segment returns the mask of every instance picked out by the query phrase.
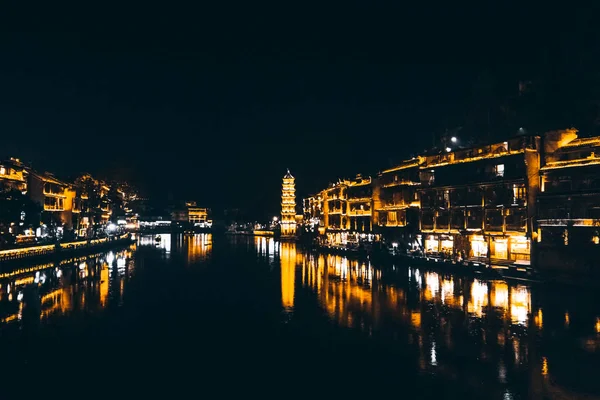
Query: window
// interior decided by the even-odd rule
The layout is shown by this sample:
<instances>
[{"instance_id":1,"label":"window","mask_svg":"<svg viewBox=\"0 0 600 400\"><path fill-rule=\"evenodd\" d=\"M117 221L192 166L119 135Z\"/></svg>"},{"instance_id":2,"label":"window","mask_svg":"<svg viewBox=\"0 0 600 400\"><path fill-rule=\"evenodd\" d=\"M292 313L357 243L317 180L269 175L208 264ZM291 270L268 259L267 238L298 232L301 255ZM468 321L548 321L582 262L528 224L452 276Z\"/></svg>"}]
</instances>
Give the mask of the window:
<instances>
[{"instance_id":1,"label":"window","mask_svg":"<svg viewBox=\"0 0 600 400\"><path fill-rule=\"evenodd\" d=\"M518 203L526 201L526 197L527 195L525 185L521 184L513 184L513 204L518 204Z\"/></svg>"},{"instance_id":2,"label":"window","mask_svg":"<svg viewBox=\"0 0 600 400\"><path fill-rule=\"evenodd\" d=\"M4 175L6 174L6 170L5 167L0 167L0 175Z\"/></svg>"},{"instance_id":3,"label":"window","mask_svg":"<svg viewBox=\"0 0 600 400\"><path fill-rule=\"evenodd\" d=\"M497 177L504 177L504 164L497 164L495 168L495 172Z\"/></svg>"},{"instance_id":4,"label":"window","mask_svg":"<svg viewBox=\"0 0 600 400\"><path fill-rule=\"evenodd\" d=\"M394 226L397 222L397 215L395 211L389 211L387 215L388 218L387 219L390 224L394 224Z\"/></svg>"}]
</instances>

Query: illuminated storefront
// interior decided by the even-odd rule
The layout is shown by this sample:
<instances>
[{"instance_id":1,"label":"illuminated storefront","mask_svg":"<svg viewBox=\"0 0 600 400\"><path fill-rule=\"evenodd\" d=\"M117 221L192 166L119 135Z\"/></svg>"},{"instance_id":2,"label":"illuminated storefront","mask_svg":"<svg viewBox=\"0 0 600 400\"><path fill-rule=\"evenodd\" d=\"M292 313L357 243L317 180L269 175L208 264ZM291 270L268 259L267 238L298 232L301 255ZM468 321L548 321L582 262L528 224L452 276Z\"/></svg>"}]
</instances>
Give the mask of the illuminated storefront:
<instances>
[{"instance_id":1,"label":"illuminated storefront","mask_svg":"<svg viewBox=\"0 0 600 400\"><path fill-rule=\"evenodd\" d=\"M493 258L506 260L507 258L508 260L508 239L506 238L494 238L493 241L493 247L491 255Z\"/></svg>"},{"instance_id":2,"label":"illuminated storefront","mask_svg":"<svg viewBox=\"0 0 600 400\"><path fill-rule=\"evenodd\" d=\"M488 243L482 235L474 235L470 237L471 253L471 257L487 257L488 249Z\"/></svg>"},{"instance_id":3,"label":"illuminated storefront","mask_svg":"<svg viewBox=\"0 0 600 400\"><path fill-rule=\"evenodd\" d=\"M424 241L424 246L425 252L430 253L437 253L439 250L439 241L435 235L428 235Z\"/></svg>"},{"instance_id":4,"label":"illuminated storefront","mask_svg":"<svg viewBox=\"0 0 600 400\"><path fill-rule=\"evenodd\" d=\"M523 260L530 260L530 241L528 238L521 236L515 237L510 237L510 249L511 259L516 261Z\"/></svg>"},{"instance_id":5,"label":"illuminated storefront","mask_svg":"<svg viewBox=\"0 0 600 400\"><path fill-rule=\"evenodd\" d=\"M445 253L454 253L454 238L449 235L425 235L423 241L422 239L423 235L416 235L415 237L418 243L422 242L424 251L428 253L436 253L440 252Z\"/></svg>"}]
</instances>

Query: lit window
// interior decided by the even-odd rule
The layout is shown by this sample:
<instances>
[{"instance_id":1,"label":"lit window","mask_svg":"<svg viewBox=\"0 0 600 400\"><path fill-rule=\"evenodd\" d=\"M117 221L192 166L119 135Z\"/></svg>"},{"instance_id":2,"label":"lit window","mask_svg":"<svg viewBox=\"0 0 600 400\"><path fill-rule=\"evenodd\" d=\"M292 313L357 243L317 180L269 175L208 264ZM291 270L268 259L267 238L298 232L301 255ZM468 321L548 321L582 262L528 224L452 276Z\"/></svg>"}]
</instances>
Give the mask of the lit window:
<instances>
[{"instance_id":1,"label":"lit window","mask_svg":"<svg viewBox=\"0 0 600 400\"><path fill-rule=\"evenodd\" d=\"M505 176L504 175L504 164L497 164L495 168L496 176L501 177Z\"/></svg>"},{"instance_id":2,"label":"lit window","mask_svg":"<svg viewBox=\"0 0 600 400\"><path fill-rule=\"evenodd\" d=\"M4 175L6 174L6 170L5 167L0 167L0 175Z\"/></svg>"}]
</instances>

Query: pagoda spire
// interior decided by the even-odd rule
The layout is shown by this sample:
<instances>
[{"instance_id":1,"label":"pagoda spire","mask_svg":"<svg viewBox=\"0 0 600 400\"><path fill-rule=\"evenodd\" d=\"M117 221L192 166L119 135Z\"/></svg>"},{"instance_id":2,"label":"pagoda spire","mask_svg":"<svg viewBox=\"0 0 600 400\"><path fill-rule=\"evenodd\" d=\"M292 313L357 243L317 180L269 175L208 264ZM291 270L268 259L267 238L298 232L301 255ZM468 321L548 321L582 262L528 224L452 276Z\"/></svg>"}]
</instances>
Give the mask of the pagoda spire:
<instances>
[{"instance_id":1,"label":"pagoda spire","mask_svg":"<svg viewBox=\"0 0 600 400\"><path fill-rule=\"evenodd\" d=\"M288 167L286 175L283 178L282 188L281 215L280 225L281 227L281 237L293 237L296 233L296 211L295 188L295 179L291 174Z\"/></svg>"}]
</instances>

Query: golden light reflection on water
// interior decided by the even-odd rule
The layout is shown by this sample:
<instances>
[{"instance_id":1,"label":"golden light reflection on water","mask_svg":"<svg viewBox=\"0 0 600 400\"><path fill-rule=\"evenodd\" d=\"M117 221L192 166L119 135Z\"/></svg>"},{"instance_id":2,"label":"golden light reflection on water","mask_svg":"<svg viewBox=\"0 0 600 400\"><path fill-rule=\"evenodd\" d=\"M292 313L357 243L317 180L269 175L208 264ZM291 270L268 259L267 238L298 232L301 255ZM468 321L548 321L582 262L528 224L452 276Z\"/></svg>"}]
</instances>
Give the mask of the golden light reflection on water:
<instances>
[{"instance_id":1,"label":"golden light reflection on water","mask_svg":"<svg viewBox=\"0 0 600 400\"><path fill-rule=\"evenodd\" d=\"M184 243L187 249L187 259L188 263L192 263L205 260L209 258L212 251L212 235L207 233L203 233L201 234L187 235L183 236Z\"/></svg>"},{"instance_id":2,"label":"golden light reflection on water","mask_svg":"<svg viewBox=\"0 0 600 400\"><path fill-rule=\"evenodd\" d=\"M527 325L528 320L531 310L531 294L528 287L521 285L511 288L510 301L510 308L511 322L516 324L523 325Z\"/></svg>"},{"instance_id":3,"label":"golden light reflection on water","mask_svg":"<svg viewBox=\"0 0 600 400\"><path fill-rule=\"evenodd\" d=\"M294 304L295 286L295 273L297 257L296 252L296 243L284 242L281 245L280 259L281 261L281 282L282 304L285 309L293 309Z\"/></svg>"},{"instance_id":4,"label":"golden light reflection on water","mask_svg":"<svg viewBox=\"0 0 600 400\"><path fill-rule=\"evenodd\" d=\"M40 320L44 320L56 315L65 315L78 310L97 310L105 308L109 304L110 287L116 285L115 291L122 297L126 275L132 272L132 263L126 263L133 256L134 247L116 252L110 251L104 254L97 254L62 260L57 263L48 263L28 268L24 274L10 275L8 279L0 279L0 328L5 324L21 320L24 307L36 310Z\"/></svg>"},{"instance_id":5,"label":"golden light reflection on water","mask_svg":"<svg viewBox=\"0 0 600 400\"><path fill-rule=\"evenodd\" d=\"M468 302L467 307L469 313L474 315L478 317L482 317L484 311L488 304L488 286L486 282L483 282L475 278L471 286L471 296Z\"/></svg>"},{"instance_id":6,"label":"golden light reflection on water","mask_svg":"<svg viewBox=\"0 0 600 400\"><path fill-rule=\"evenodd\" d=\"M424 299L429 301L436 299L439 289L439 281L440 279L438 274L434 272L426 272L424 276L425 278L425 285L426 285L424 293Z\"/></svg>"},{"instance_id":7,"label":"golden light reflection on water","mask_svg":"<svg viewBox=\"0 0 600 400\"><path fill-rule=\"evenodd\" d=\"M417 349L416 367L424 371L455 371L453 357L460 356L459 360L467 356L462 352L473 352L472 357L480 362L497 361L497 382L505 384L509 382L514 371L531 363L529 355L530 342L522 338L520 333L534 326L541 329L544 323L544 316L541 307L537 307L533 316L530 286L498 280L473 279L410 267L405 274L401 268L385 272L394 276L392 280L382 280L382 269L374 268L369 262L359 261L340 256L309 254L300 259L302 286L314 292L327 316L339 326L357 329L368 335L378 332L385 334L398 329L407 335L405 343ZM538 357L538 371L548 374L548 360ZM459 332L466 336L461 341L456 341ZM471 329L466 321L477 321ZM409 331L402 331L402 326L406 326ZM509 358L498 356L505 353ZM507 363L512 358L513 362Z\"/></svg>"},{"instance_id":8,"label":"golden light reflection on water","mask_svg":"<svg viewBox=\"0 0 600 400\"><path fill-rule=\"evenodd\" d=\"M496 308L501 310L504 312L508 309L509 299L509 291L508 284L502 281L495 281L492 283L491 300L491 305Z\"/></svg>"}]
</instances>

